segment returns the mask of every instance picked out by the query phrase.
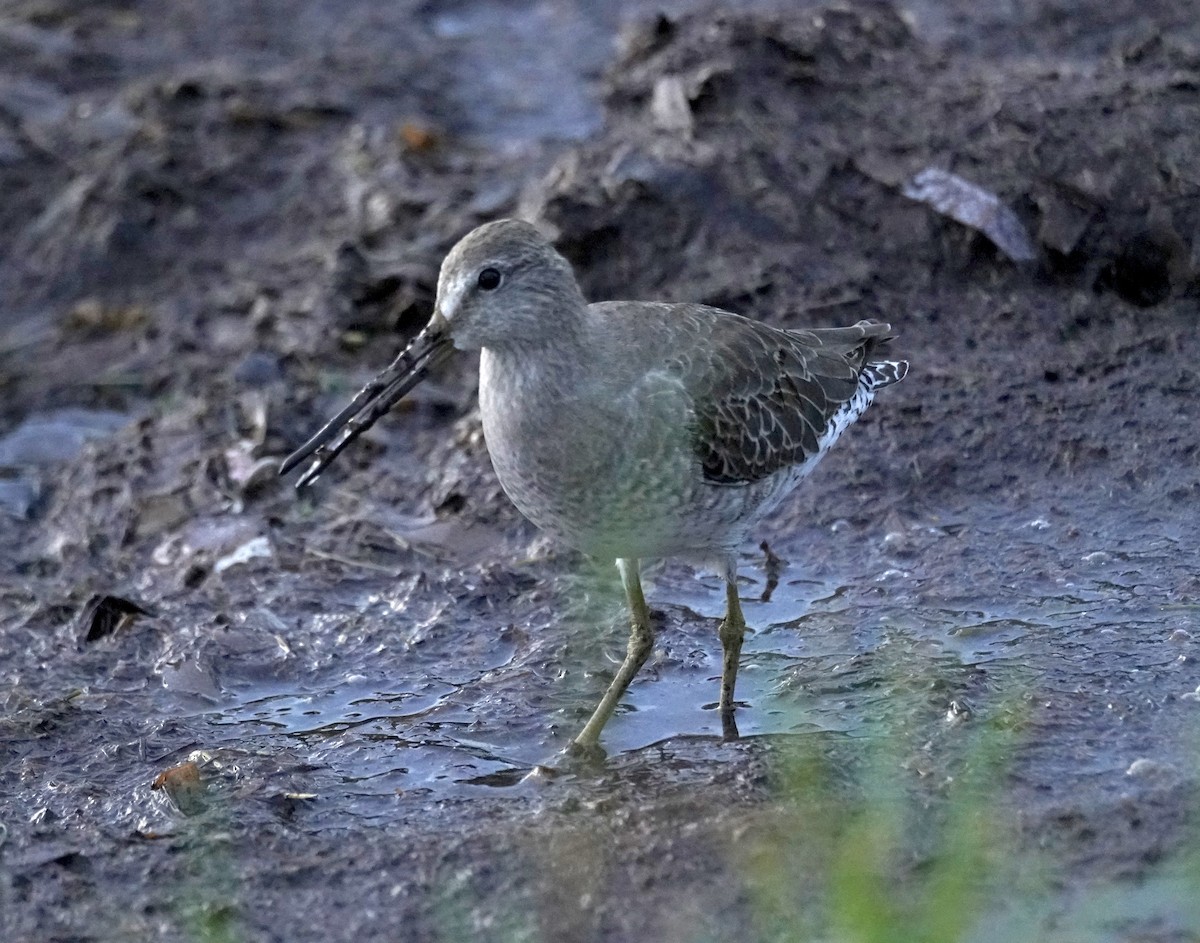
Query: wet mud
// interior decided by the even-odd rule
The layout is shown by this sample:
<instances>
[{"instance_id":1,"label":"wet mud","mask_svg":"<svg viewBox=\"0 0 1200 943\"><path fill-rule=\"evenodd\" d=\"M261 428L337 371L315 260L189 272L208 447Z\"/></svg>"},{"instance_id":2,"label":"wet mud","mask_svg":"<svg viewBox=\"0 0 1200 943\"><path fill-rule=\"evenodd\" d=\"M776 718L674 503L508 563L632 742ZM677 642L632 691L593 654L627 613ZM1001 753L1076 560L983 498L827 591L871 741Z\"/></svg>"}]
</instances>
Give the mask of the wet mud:
<instances>
[{"instance_id":1,"label":"wet mud","mask_svg":"<svg viewBox=\"0 0 1200 943\"><path fill-rule=\"evenodd\" d=\"M988 12L971 3L768 5L539 4L439 2L261 4L9 3L0 19L0 940L757 939L1187 940L1200 935L1196 736L1200 696L1200 149L1200 23L1186 4L1036 2ZM509 506L490 470L474 401L475 363L454 358L302 495L276 476L277 464L396 352L428 317L441 255L477 222L518 213L552 229L590 297L705 301L786 327L889 320L912 372L878 401L742 555L748 640L739 681L741 742L722 744L716 711L721 581L676 560L651 568L646 590L660 628L654 654L605 732L606 765L573 768L557 758L616 670L626 632L616 569L547 542ZM996 231L914 197L913 180L931 167L977 186L1009 210L1032 258L992 241Z\"/></svg>"}]
</instances>

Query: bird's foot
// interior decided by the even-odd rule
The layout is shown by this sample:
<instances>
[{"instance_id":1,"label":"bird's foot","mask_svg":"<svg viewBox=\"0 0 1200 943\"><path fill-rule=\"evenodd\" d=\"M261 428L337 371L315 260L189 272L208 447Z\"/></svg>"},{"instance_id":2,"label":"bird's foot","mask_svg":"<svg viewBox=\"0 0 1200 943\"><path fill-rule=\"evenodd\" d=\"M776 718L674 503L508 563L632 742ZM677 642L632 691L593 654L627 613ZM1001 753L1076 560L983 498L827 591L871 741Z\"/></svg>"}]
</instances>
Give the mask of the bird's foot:
<instances>
[{"instance_id":1,"label":"bird's foot","mask_svg":"<svg viewBox=\"0 0 1200 943\"><path fill-rule=\"evenodd\" d=\"M582 741L575 739L570 742L563 752L563 756L570 766L578 768L597 768L603 766L607 758L607 752L595 741Z\"/></svg>"},{"instance_id":2,"label":"bird's foot","mask_svg":"<svg viewBox=\"0 0 1200 943\"><path fill-rule=\"evenodd\" d=\"M732 704L727 707L722 707L721 711L722 731L722 737L725 742L735 741L740 739L740 735L734 714L735 709Z\"/></svg>"}]
</instances>

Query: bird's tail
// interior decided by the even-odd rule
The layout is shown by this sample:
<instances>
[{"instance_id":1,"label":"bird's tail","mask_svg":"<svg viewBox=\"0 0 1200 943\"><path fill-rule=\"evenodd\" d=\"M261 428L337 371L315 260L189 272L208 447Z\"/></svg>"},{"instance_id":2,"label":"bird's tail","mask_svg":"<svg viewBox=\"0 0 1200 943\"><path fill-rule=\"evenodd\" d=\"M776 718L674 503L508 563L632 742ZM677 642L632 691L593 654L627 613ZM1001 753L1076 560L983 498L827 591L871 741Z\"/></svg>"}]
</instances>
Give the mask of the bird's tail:
<instances>
[{"instance_id":1,"label":"bird's tail","mask_svg":"<svg viewBox=\"0 0 1200 943\"><path fill-rule=\"evenodd\" d=\"M862 338L859 348L862 364L859 384L871 392L901 381L908 374L909 362L902 360L893 361L873 359L894 339L890 324L866 320L862 320L848 330L861 332Z\"/></svg>"},{"instance_id":2,"label":"bird's tail","mask_svg":"<svg viewBox=\"0 0 1200 943\"><path fill-rule=\"evenodd\" d=\"M901 381L907 374L909 367L908 361L873 361L865 364L860 376L860 382L872 391L882 388Z\"/></svg>"},{"instance_id":3,"label":"bird's tail","mask_svg":"<svg viewBox=\"0 0 1200 943\"><path fill-rule=\"evenodd\" d=\"M823 348L835 351L859 372L859 386L870 392L898 382L906 376L909 365L907 361L874 360L894 337L890 324L868 320L861 320L850 327L811 329L804 334Z\"/></svg>"}]
</instances>

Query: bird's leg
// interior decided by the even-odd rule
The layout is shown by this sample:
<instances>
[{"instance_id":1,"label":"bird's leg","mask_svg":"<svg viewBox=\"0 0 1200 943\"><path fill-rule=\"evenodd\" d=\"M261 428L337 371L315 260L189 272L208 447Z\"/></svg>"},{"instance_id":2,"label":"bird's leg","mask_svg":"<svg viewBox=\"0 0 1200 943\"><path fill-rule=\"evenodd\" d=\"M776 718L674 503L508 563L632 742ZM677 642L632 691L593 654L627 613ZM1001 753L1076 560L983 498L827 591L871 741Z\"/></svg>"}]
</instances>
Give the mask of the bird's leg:
<instances>
[{"instance_id":1,"label":"bird's leg","mask_svg":"<svg viewBox=\"0 0 1200 943\"><path fill-rule=\"evenodd\" d=\"M725 572L727 603L726 615L719 628L719 636L723 649L723 664L719 706L724 740L738 740L739 734L734 715L735 707L734 692L744 634L746 627L738 595L736 561L731 555L726 561Z\"/></svg>"},{"instance_id":2,"label":"bird's leg","mask_svg":"<svg viewBox=\"0 0 1200 943\"><path fill-rule=\"evenodd\" d=\"M587 756L604 756L598 744L599 736L630 683L647 659L652 649L654 639L650 613L641 588L638 559L621 559L616 562L620 570L631 614L631 630L626 655L615 677L584 728L571 744L571 752Z\"/></svg>"}]
</instances>

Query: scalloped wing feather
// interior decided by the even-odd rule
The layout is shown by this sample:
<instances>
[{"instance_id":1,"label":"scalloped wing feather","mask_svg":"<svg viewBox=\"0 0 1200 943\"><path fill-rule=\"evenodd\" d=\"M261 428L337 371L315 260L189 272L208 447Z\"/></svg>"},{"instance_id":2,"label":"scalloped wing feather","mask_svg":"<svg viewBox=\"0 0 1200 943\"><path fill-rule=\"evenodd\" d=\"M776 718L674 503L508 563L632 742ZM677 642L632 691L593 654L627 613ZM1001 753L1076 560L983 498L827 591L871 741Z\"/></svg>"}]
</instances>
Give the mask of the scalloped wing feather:
<instances>
[{"instance_id":1,"label":"scalloped wing feather","mask_svg":"<svg viewBox=\"0 0 1200 943\"><path fill-rule=\"evenodd\" d=\"M700 462L704 479L710 483L734 485L755 482L813 457L821 450L822 438L836 415L864 385L872 390L903 378L907 364L870 361L875 350L891 338L890 325L864 320L849 328L784 331L736 316L713 319L700 307L682 313L697 329L712 334L712 343L703 345L703 359L677 365L694 401L693 449Z\"/></svg>"}]
</instances>

